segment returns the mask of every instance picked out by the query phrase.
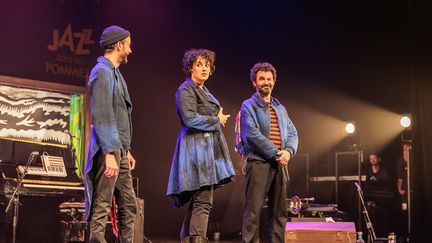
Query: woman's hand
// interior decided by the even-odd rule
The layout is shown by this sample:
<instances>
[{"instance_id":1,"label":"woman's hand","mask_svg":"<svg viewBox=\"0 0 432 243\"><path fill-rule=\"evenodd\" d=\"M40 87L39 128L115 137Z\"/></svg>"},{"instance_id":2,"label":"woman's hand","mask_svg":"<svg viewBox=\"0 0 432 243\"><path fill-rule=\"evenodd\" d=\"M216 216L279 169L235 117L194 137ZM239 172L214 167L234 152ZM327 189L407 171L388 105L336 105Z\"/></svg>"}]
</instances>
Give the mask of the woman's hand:
<instances>
[{"instance_id":1,"label":"woman's hand","mask_svg":"<svg viewBox=\"0 0 432 243\"><path fill-rule=\"evenodd\" d=\"M227 115L223 114L223 107L221 107L219 111L218 115L220 122L221 125L224 126L225 126L226 123L228 118L231 116L229 115Z\"/></svg>"}]
</instances>

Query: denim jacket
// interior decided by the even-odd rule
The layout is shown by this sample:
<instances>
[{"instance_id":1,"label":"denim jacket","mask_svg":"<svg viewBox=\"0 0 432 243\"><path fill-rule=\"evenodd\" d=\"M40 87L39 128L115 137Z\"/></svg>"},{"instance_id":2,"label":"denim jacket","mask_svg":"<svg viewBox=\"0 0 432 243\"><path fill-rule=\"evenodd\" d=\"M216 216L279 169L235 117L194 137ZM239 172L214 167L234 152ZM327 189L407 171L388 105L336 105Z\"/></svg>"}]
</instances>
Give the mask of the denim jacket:
<instances>
[{"instance_id":1,"label":"denim jacket","mask_svg":"<svg viewBox=\"0 0 432 243\"><path fill-rule=\"evenodd\" d=\"M104 57L99 57L98 62L92 70L89 78L88 87L88 91L90 98L90 105L92 125L89 143L89 149L87 157L85 172L85 195L86 211L85 218L88 219L90 212L86 209L89 209L92 202L94 173L93 168L93 158L100 149L103 154L111 152L117 152L123 149L129 151L132 133L132 127L131 118L132 104L129 95L126 83L119 70L115 68L111 61Z\"/></svg>"},{"instance_id":2,"label":"denim jacket","mask_svg":"<svg viewBox=\"0 0 432 243\"><path fill-rule=\"evenodd\" d=\"M210 92L206 87L200 88L189 78L185 78L187 79L181 84L176 93L176 107L180 120L181 128L177 140L171 168L167 191L167 195L173 197L176 201L175 207L179 207L190 199L186 195L191 191L197 190L204 186L213 185L218 186L230 182L235 173L231 160L228 147L217 115L220 109L220 103Z\"/></svg>"},{"instance_id":3,"label":"denim jacket","mask_svg":"<svg viewBox=\"0 0 432 243\"><path fill-rule=\"evenodd\" d=\"M240 123L241 125L241 133L240 131L242 149L246 160L275 160L280 156L276 155L279 151L275 145L269 140L270 126L270 116L268 104L256 92L251 98L243 102L241 109ZM297 131L292 121L291 121L285 108L278 100L272 97L271 100L273 109L274 109L278 118L278 124L281 132L282 150L287 150L293 155L297 152L298 140Z\"/></svg>"}]
</instances>

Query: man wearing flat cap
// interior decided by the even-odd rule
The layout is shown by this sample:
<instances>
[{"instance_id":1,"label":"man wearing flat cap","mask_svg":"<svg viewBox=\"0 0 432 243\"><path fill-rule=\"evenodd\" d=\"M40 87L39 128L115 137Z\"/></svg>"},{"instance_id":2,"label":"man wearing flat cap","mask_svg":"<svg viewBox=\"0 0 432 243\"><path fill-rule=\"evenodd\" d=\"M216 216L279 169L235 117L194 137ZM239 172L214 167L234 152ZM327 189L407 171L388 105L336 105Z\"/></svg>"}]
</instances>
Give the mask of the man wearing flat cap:
<instances>
[{"instance_id":1,"label":"man wearing flat cap","mask_svg":"<svg viewBox=\"0 0 432 243\"><path fill-rule=\"evenodd\" d=\"M131 170L135 168L135 161L130 150L132 132L131 115L132 105L125 80L119 70L119 65L127 63L127 58L131 52L131 41L130 32L118 26L110 26L103 31L100 42L104 55L98 58L97 63L92 70L89 78L88 87L91 101L90 108L92 124L85 174L85 216L90 226L90 235L89 242L105 242L105 228L114 195L118 211L119 233L120 242L133 242L134 220L136 212L136 202L132 182Z\"/></svg>"}]
</instances>

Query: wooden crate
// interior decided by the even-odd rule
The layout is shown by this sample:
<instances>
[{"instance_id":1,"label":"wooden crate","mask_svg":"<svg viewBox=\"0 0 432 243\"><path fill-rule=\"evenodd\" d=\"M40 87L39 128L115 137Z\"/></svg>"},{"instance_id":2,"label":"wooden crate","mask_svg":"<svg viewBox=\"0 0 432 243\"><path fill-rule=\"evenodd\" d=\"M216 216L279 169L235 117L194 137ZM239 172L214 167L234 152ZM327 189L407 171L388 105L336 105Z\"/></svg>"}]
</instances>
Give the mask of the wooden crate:
<instances>
[{"instance_id":1,"label":"wooden crate","mask_svg":"<svg viewBox=\"0 0 432 243\"><path fill-rule=\"evenodd\" d=\"M356 237L355 226L353 222L291 222L287 222L286 226L285 235L285 243L299 242L304 243L329 243L333 242L342 243L356 243Z\"/></svg>"}]
</instances>

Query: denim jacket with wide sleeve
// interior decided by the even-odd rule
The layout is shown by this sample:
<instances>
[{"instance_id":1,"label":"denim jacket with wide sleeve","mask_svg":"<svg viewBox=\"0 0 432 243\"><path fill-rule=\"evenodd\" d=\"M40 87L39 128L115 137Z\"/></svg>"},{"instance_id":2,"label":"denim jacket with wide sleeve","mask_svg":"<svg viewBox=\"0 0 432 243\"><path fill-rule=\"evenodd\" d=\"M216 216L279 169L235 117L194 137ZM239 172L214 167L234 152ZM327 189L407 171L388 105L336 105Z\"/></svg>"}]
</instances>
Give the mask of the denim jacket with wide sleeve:
<instances>
[{"instance_id":1,"label":"denim jacket with wide sleeve","mask_svg":"<svg viewBox=\"0 0 432 243\"><path fill-rule=\"evenodd\" d=\"M263 100L256 92L251 98L243 102L241 109L241 114L240 119L241 129L240 136L245 159L250 160L273 160L277 159L279 150L277 148L269 139L270 127L270 116L268 103ZM282 150L287 150L293 155L296 153L298 145L298 138L297 131L292 121L291 121L285 108L278 100L272 97L271 100L272 106L276 113L280 130L282 143Z\"/></svg>"},{"instance_id":2,"label":"denim jacket with wide sleeve","mask_svg":"<svg viewBox=\"0 0 432 243\"><path fill-rule=\"evenodd\" d=\"M206 87L201 88L189 78L187 78L179 87L176 93L176 106L181 127L178 135L170 172L167 190L167 195L172 197L176 200L175 206L178 207L189 201L190 192L198 190L204 186L214 185L217 187L223 184L230 182L235 173L231 160L228 147L217 115L221 107L219 102L210 92Z\"/></svg>"},{"instance_id":3,"label":"denim jacket with wide sleeve","mask_svg":"<svg viewBox=\"0 0 432 243\"><path fill-rule=\"evenodd\" d=\"M103 154L120 151L120 149L129 150L131 141L132 131L131 113L132 109L132 104L129 95L126 83L119 70L115 68L111 61L104 57L99 57L98 62L92 70L89 78L88 87L88 91L90 98L90 109L92 124L87 158L85 172L85 197L86 209L89 209L92 202L94 170L93 169L93 158L99 151ZM90 212L86 210L86 218L87 220Z\"/></svg>"}]
</instances>

